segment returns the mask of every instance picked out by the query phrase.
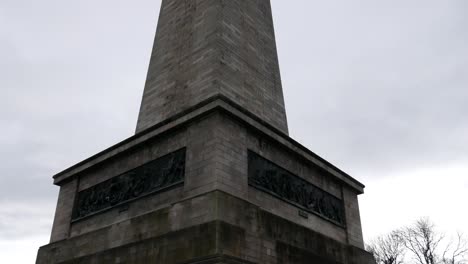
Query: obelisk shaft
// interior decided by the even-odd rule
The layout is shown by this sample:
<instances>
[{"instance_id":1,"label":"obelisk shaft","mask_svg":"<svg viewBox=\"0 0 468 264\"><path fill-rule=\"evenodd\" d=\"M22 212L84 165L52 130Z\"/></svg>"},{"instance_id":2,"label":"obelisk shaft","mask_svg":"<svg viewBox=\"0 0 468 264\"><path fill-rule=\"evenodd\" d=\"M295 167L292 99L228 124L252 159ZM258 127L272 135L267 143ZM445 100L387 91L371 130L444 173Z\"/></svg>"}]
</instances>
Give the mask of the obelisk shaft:
<instances>
[{"instance_id":1,"label":"obelisk shaft","mask_svg":"<svg viewBox=\"0 0 468 264\"><path fill-rule=\"evenodd\" d=\"M136 131L138 133L205 101L215 97L225 98L231 101L286 134L288 130L272 18L270 0L163 0L154 46L151 58Z\"/></svg>"}]
</instances>

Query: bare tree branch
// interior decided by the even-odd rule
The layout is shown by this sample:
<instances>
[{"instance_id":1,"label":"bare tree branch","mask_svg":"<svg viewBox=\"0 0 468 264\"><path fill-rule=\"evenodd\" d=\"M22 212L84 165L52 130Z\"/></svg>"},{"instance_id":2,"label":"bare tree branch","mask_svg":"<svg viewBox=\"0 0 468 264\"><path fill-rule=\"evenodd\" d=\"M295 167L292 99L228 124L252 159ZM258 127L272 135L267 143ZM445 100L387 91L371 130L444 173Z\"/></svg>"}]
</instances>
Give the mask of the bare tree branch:
<instances>
[{"instance_id":1,"label":"bare tree branch","mask_svg":"<svg viewBox=\"0 0 468 264\"><path fill-rule=\"evenodd\" d=\"M400 233L404 245L413 256L415 261L419 264L468 264L466 257L468 257L468 243L461 233L458 234L456 243L450 241L442 252L441 246L445 238L444 234L437 232L433 223L427 218L422 218L412 225L402 230Z\"/></svg>"},{"instance_id":2,"label":"bare tree branch","mask_svg":"<svg viewBox=\"0 0 468 264\"><path fill-rule=\"evenodd\" d=\"M453 247L453 241L450 242L447 247L442 257L442 263L445 264L463 264L467 263L468 253L468 242L466 238L465 239L462 233L457 233L457 238L456 245L457 246Z\"/></svg>"},{"instance_id":3,"label":"bare tree branch","mask_svg":"<svg viewBox=\"0 0 468 264\"><path fill-rule=\"evenodd\" d=\"M379 237L372 242L370 246L368 246L368 250L373 254L378 264L403 264L405 250L401 236L395 231L387 235Z\"/></svg>"},{"instance_id":4,"label":"bare tree branch","mask_svg":"<svg viewBox=\"0 0 468 264\"><path fill-rule=\"evenodd\" d=\"M422 264L439 264L439 258L437 252L439 249L439 245L442 240L444 236L436 232L433 224L426 218L422 218L413 225L404 229L401 233L403 237L404 244L407 249L412 253L417 263Z\"/></svg>"},{"instance_id":5,"label":"bare tree branch","mask_svg":"<svg viewBox=\"0 0 468 264\"><path fill-rule=\"evenodd\" d=\"M378 264L405 264L409 263L426 264L468 264L468 238L461 233L457 233L456 239L447 240L444 234L437 232L434 224L427 218L421 218L412 225L402 229L394 231L387 235L379 237L366 247L374 256ZM408 262L407 255L411 255L413 262Z\"/></svg>"}]
</instances>

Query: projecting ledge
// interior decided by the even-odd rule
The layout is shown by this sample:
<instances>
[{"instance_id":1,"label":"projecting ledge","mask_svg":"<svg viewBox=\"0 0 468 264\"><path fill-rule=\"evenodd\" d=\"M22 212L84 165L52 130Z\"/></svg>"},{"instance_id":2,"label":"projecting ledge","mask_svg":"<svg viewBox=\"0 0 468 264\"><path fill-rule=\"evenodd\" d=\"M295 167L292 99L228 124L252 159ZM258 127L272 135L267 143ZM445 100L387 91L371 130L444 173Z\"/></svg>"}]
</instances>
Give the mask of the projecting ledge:
<instances>
[{"instance_id":1,"label":"projecting ledge","mask_svg":"<svg viewBox=\"0 0 468 264\"><path fill-rule=\"evenodd\" d=\"M60 185L65 181L70 180L80 173L105 161L136 148L149 140L152 140L167 134L179 128L190 126L194 122L208 115L217 111L226 114L247 126L249 129L253 129L300 156L302 158L312 163L327 174L350 187L358 194L363 194L365 186L358 181L308 149L288 136L238 105L229 99L221 95L215 96L183 111L176 115L119 143L75 165L59 173L54 176L54 184Z\"/></svg>"}]
</instances>

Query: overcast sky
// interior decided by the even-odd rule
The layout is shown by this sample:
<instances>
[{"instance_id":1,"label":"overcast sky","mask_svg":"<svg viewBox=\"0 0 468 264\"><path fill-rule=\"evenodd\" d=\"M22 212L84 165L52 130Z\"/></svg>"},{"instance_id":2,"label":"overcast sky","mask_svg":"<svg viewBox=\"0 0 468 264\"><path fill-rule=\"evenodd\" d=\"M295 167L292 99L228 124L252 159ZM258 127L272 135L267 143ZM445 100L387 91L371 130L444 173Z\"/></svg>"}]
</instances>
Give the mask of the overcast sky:
<instances>
[{"instance_id":1,"label":"overcast sky","mask_svg":"<svg viewBox=\"0 0 468 264\"><path fill-rule=\"evenodd\" d=\"M283 83L291 136L367 185L366 194L360 197L364 234L367 239L413 221L420 216L430 216L442 230L468 232L468 107L468 0L320 0L272 0ZM0 0L0 263L33 263L39 246L48 243L59 188L52 185L52 175L132 135L134 131L158 16L160 0L86 0L74 1L52 0Z\"/></svg>"}]
</instances>

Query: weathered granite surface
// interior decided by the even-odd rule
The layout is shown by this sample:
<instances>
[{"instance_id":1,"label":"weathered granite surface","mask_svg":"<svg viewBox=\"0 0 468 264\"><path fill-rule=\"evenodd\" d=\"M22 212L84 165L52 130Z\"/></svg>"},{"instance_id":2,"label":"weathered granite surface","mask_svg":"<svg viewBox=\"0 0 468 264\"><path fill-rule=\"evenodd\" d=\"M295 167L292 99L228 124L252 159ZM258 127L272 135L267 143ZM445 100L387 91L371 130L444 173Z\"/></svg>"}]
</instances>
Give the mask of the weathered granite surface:
<instances>
[{"instance_id":1,"label":"weathered granite surface","mask_svg":"<svg viewBox=\"0 0 468 264\"><path fill-rule=\"evenodd\" d=\"M337 263L350 264L367 264L373 263L372 255L359 248L344 244L304 227L270 213L248 202L220 191L215 191L196 197L197 203L190 201L183 201L150 213L143 215L75 237L57 243L53 243L40 249L37 264L67 263L268 263L286 263L303 264L308 263L333 264ZM202 223L188 223L187 219L196 219L191 215L194 210L200 210L209 214ZM181 225L173 225L174 221Z\"/></svg>"},{"instance_id":2,"label":"weathered granite surface","mask_svg":"<svg viewBox=\"0 0 468 264\"><path fill-rule=\"evenodd\" d=\"M40 250L37 263L104 263L145 263L153 259L168 257L163 263L191 263L189 259L208 258L210 262L230 256L240 263L302 263L316 254L318 259L335 250L323 248L307 249L311 244L321 245L330 241L331 245L339 246L340 261L331 263L353 263L350 253L365 258L369 257L363 249L362 234L356 196L362 192L363 185L286 136L275 132L253 118L236 111L233 104L225 104L220 100L191 113L199 113L189 118L185 116L125 141L55 176L56 183L61 186L61 190L50 244ZM142 197L73 222L73 209L78 192L84 191L182 148L186 151L184 183L171 189ZM341 226L319 215L301 212L302 208L248 185L248 151L258 153L297 176L327 192L343 202L347 225ZM245 237L240 238L244 244L234 245L236 249L199 253L190 253L199 246L180 242L174 235L185 230L196 230L209 223L223 223L239 231L229 233L245 233ZM195 234L197 241L210 241L210 235ZM228 241L216 224L216 238ZM136 253L140 250L160 253L127 254L124 248ZM256 232L275 232L268 235L265 241ZM302 244L296 244L306 232L311 232ZM173 256L163 250L176 250L177 254ZM156 241L169 245L159 250L160 243ZM264 253L259 247L265 244L267 248ZM276 221L285 226L271 226ZM181 261L175 257L188 256ZM178 251L188 250L185 255ZM186 239L191 238L190 234L185 234ZM216 244L215 249L221 246Z\"/></svg>"},{"instance_id":3,"label":"weathered granite surface","mask_svg":"<svg viewBox=\"0 0 468 264\"><path fill-rule=\"evenodd\" d=\"M154 47L150 63L137 126L138 133L206 99L218 95L223 95L283 132L288 132L277 54L273 24L271 13L270 0L257 0L253 1L239 0L224 1L220 0L163 0Z\"/></svg>"}]
</instances>

